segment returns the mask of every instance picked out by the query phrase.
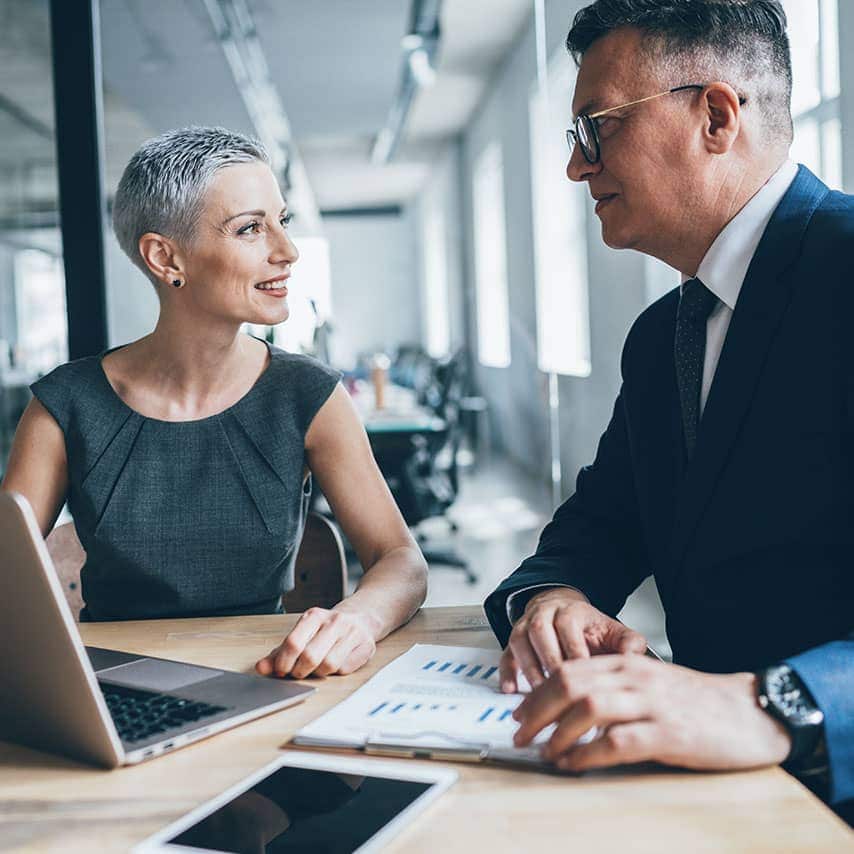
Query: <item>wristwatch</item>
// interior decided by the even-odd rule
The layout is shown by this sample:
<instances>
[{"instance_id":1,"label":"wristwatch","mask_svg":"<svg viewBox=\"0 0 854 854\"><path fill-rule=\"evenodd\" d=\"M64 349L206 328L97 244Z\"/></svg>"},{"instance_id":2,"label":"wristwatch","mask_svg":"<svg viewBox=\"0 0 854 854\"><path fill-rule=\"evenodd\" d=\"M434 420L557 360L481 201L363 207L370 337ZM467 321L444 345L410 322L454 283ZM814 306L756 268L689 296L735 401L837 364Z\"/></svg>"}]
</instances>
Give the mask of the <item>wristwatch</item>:
<instances>
[{"instance_id":1,"label":"wristwatch","mask_svg":"<svg viewBox=\"0 0 854 854\"><path fill-rule=\"evenodd\" d=\"M784 765L794 773L812 772L822 757L826 766L826 754L823 749L824 737L824 714L816 705L806 686L794 670L785 664L777 664L757 673L758 681L758 702L760 707L780 722L791 736L792 746Z\"/></svg>"}]
</instances>

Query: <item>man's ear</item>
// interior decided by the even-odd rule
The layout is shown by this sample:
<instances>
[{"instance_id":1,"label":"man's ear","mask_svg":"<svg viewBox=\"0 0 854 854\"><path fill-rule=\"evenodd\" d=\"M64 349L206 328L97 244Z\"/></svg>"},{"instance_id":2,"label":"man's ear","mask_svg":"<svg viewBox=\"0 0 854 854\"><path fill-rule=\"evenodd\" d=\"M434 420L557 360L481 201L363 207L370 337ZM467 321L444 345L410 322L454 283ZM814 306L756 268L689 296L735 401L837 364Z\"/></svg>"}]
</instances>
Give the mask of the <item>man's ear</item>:
<instances>
[{"instance_id":1,"label":"man's ear","mask_svg":"<svg viewBox=\"0 0 854 854\"><path fill-rule=\"evenodd\" d=\"M179 255L176 245L168 238L156 233L148 232L141 236L138 243L138 249L142 258L151 272L161 283L170 284L175 280L183 278L182 260Z\"/></svg>"},{"instance_id":2,"label":"man's ear","mask_svg":"<svg viewBox=\"0 0 854 854\"><path fill-rule=\"evenodd\" d=\"M732 148L739 133L741 121L741 102L738 94L728 83L716 82L706 86L703 94L704 104L706 112L704 128L704 142L707 151L712 154L726 154Z\"/></svg>"}]
</instances>

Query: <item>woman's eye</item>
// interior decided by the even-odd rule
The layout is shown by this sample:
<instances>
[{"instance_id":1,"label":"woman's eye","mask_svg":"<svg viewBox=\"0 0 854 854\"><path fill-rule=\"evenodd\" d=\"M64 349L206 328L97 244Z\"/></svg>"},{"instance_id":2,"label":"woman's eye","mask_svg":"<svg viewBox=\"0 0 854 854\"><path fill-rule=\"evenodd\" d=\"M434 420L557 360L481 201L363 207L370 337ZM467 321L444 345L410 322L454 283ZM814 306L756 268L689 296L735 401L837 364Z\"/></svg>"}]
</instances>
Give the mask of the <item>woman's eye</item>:
<instances>
[{"instance_id":1,"label":"woman's eye","mask_svg":"<svg viewBox=\"0 0 854 854\"><path fill-rule=\"evenodd\" d=\"M289 213L284 215L280 218L280 222L283 227L287 227L290 223L294 214Z\"/></svg>"},{"instance_id":2,"label":"woman's eye","mask_svg":"<svg viewBox=\"0 0 854 854\"><path fill-rule=\"evenodd\" d=\"M258 222L253 221L245 226L238 230L238 234L251 233L255 233L260 226Z\"/></svg>"}]
</instances>

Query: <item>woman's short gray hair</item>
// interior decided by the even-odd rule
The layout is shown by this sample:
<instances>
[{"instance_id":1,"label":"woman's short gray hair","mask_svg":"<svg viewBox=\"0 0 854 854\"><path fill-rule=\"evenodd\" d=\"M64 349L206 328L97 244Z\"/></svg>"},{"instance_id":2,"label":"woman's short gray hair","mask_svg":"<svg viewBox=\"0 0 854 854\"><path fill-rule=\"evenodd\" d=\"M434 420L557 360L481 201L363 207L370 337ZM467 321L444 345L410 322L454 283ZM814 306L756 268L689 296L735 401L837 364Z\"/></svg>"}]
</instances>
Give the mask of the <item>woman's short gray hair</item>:
<instances>
[{"instance_id":1,"label":"woman's short gray hair","mask_svg":"<svg viewBox=\"0 0 854 854\"><path fill-rule=\"evenodd\" d=\"M216 127L190 127L170 131L145 142L132 157L124 171L114 198L112 216L114 230L120 246L130 259L149 278L156 283L138 249L139 238L145 233L154 232L187 245L192 241L202 209L204 197L212 178L217 171L230 165L255 161L271 163L261 142L247 136Z\"/></svg>"}]
</instances>

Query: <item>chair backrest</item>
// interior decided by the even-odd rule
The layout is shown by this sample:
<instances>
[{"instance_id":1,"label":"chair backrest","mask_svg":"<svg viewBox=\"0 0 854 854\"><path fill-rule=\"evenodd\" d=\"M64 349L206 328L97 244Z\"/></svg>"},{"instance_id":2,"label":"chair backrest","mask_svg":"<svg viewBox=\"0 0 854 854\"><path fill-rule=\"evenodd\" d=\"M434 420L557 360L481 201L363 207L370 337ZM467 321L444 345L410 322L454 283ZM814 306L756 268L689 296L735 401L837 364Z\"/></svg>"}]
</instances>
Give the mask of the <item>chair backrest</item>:
<instances>
[{"instance_id":1,"label":"chair backrest","mask_svg":"<svg viewBox=\"0 0 854 854\"><path fill-rule=\"evenodd\" d=\"M346 560L340 535L332 522L316 513L310 513L307 518L304 534L295 563L295 588L282 597L286 612L301 612L313 606L329 608L341 601L346 594ZM55 528L47 537L46 544L76 622L83 605L80 581L80 572L85 561L85 553L78 539L73 523L66 523Z\"/></svg>"},{"instance_id":2,"label":"chair backrest","mask_svg":"<svg viewBox=\"0 0 854 854\"><path fill-rule=\"evenodd\" d=\"M347 565L341 536L333 522L317 513L311 512L307 518L302 541L296 559L294 574L295 588L282 596L283 606L287 613L302 612L313 606L329 608L341 601L346 596L347 574Z\"/></svg>"},{"instance_id":3,"label":"chair backrest","mask_svg":"<svg viewBox=\"0 0 854 854\"><path fill-rule=\"evenodd\" d=\"M55 567L64 592L75 621L79 621L79 615L84 603L82 597L80 579L80 572L85 561L85 553L76 534L74 523L65 523L53 529L46 539L46 544Z\"/></svg>"}]
</instances>

